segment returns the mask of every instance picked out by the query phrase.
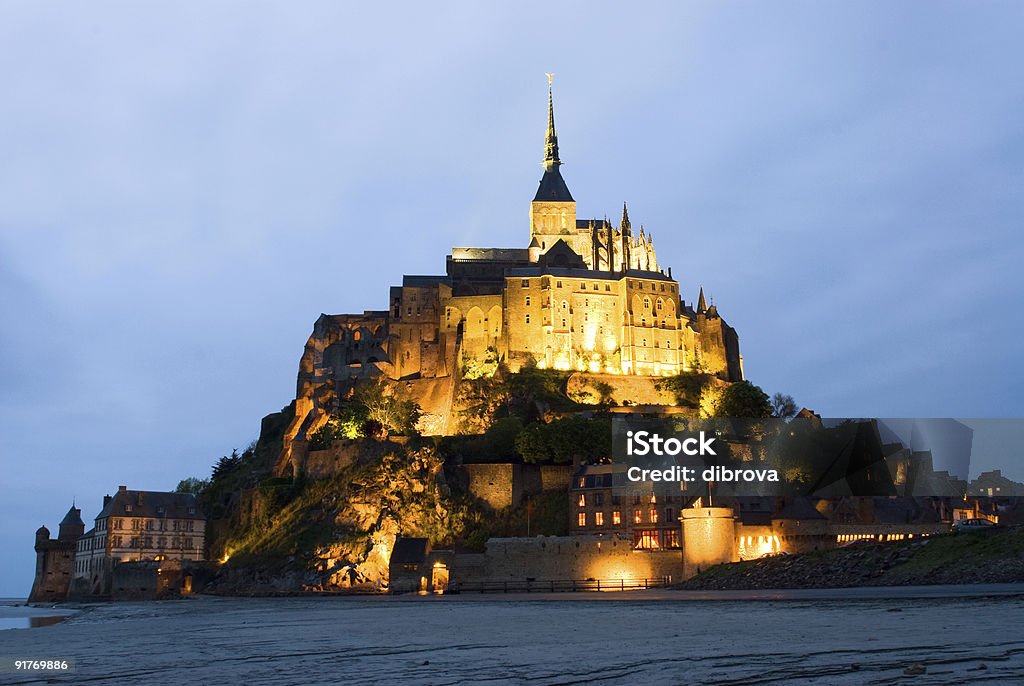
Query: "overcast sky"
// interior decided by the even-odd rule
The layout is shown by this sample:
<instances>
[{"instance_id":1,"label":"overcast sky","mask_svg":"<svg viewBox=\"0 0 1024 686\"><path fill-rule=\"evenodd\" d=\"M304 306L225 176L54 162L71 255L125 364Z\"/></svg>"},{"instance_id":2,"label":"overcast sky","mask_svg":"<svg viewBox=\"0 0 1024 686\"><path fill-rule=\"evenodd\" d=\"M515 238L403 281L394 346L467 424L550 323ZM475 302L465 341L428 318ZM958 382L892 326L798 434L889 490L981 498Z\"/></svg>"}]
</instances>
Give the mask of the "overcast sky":
<instances>
[{"instance_id":1,"label":"overcast sky","mask_svg":"<svg viewBox=\"0 0 1024 686\"><path fill-rule=\"evenodd\" d=\"M43 522L52 530L75 498L89 523L116 486L169 490L184 476L206 476L216 458L255 439L261 418L292 400L299 357L317 315L387 308L387 288L407 273L440 273L451 245L527 246L529 204L541 176L547 72L555 72L556 117L564 174L582 217L618 216L625 199L633 222L653 232L660 264L671 265L688 301L703 287L740 335L747 376L769 392L783 391L826 416L1022 417L1024 150L1024 5L1018 2L678 3L659 5L565 3L360 5L335 3L44 3L6 1L0 7L0 503L0 596L26 596L33 576L33 532Z\"/></svg>"}]
</instances>

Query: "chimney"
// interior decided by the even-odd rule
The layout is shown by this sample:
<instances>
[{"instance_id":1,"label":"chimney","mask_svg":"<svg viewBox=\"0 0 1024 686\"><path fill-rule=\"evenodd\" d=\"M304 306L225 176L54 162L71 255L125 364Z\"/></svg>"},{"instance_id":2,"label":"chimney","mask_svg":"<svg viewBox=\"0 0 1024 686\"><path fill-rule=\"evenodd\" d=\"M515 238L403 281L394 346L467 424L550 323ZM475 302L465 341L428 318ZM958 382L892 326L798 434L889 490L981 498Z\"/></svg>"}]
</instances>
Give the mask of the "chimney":
<instances>
[{"instance_id":1,"label":"chimney","mask_svg":"<svg viewBox=\"0 0 1024 686\"><path fill-rule=\"evenodd\" d=\"M125 492L126 490L126 486L124 485L119 485L118 491L121 492Z\"/></svg>"},{"instance_id":2,"label":"chimney","mask_svg":"<svg viewBox=\"0 0 1024 686\"><path fill-rule=\"evenodd\" d=\"M103 498L103 506L104 508L109 504L112 499L112 497L106 494Z\"/></svg>"}]
</instances>

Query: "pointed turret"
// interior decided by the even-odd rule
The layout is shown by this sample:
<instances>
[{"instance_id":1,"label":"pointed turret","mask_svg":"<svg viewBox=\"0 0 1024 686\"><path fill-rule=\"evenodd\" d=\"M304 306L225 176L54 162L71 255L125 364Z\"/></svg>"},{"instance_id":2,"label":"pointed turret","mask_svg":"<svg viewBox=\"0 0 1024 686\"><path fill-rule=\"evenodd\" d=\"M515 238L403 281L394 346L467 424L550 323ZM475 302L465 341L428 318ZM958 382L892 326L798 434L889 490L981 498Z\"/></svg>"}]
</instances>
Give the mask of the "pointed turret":
<instances>
[{"instance_id":1,"label":"pointed turret","mask_svg":"<svg viewBox=\"0 0 1024 686\"><path fill-rule=\"evenodd\" d=\"M631 227L626 204L624 201L623 206L622 218L620 224L620 229L625 233L629 231Z\"/></svg>"},{"instance_id":2,"label":"pointed turret","mask_svg":"<svg viewBox=\"0 0 1024 686\"><path fill-rule=\"evenodd\" d=\"M59 530L58 539L62 541L76 540L84 534L84 523L81 517L81 510L73 504L59 525Z\"/></svg>"},{"instance_id":3,"label":"pointed turret","mask_svg":"<svg viewBox=\"0 0 1024 686\"><path fill-rule=\"evenodd\" d=\"M701 286L699 293L697 308L697 314L704 314L707 310L707 305L704 293Z\"/></svg>"}]
</instances>

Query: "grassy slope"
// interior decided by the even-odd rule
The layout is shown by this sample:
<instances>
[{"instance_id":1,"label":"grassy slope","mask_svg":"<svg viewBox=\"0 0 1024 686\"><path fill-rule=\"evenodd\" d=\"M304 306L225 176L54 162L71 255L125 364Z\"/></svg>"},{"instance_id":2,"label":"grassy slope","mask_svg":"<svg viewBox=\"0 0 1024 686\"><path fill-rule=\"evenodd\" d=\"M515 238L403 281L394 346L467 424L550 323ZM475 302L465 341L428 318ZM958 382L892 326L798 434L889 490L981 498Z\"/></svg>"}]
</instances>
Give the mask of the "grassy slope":
<instances>
[{"instance_id":1,"label":"grassy slope","mask_svg":"<svg viewBox=\"0 0 1024 686\"><path fill-rule=\"evenodd\" d=\"M1024 527L1014 527L985 532L940 536L923 539L884 543L867 543L833 550L780 558L773 558L723 565L710 569L679 586L688 589L825 588L832 587L962 583L1001 583L1024 582Z\"/></svg>"}]
</instances>

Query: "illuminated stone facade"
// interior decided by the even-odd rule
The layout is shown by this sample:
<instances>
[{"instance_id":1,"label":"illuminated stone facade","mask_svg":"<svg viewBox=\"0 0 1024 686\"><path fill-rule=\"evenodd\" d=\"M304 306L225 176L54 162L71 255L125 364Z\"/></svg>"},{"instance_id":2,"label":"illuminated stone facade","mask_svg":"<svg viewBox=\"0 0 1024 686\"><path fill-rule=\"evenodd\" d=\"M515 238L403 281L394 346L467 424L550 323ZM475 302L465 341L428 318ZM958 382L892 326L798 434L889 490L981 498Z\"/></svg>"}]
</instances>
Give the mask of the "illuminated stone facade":
<instances>
[{"instance_id":1,"label":"illuminated stone facade","mask_svg":"<svg viewBox=\"0 0 1024 686\"><path fill-rule=\"evenodd\" d=\"M635 234L625 204L617 226L606 219L582 219L562 175L550 91L543 175L530 208L528 246L521 248L456 247L447 258L445 275L405 276L400 286L391 287L387 310L348 315L321 315L307 343L299 368L295 418L286 435L286 445L305 439L321 425L343 386L355 379L382 374L393 379L406 381L427 415L450 402L458 375L469 365L499 358L514 371L526 366L656 378L698 369L732 382L743 378L738 336L696 286L689 286L697 302L683 300L679 283L659 261L651 234L642 227ZM424 433L445 433L443 417Z\"/></svg>"}]
</instances>

